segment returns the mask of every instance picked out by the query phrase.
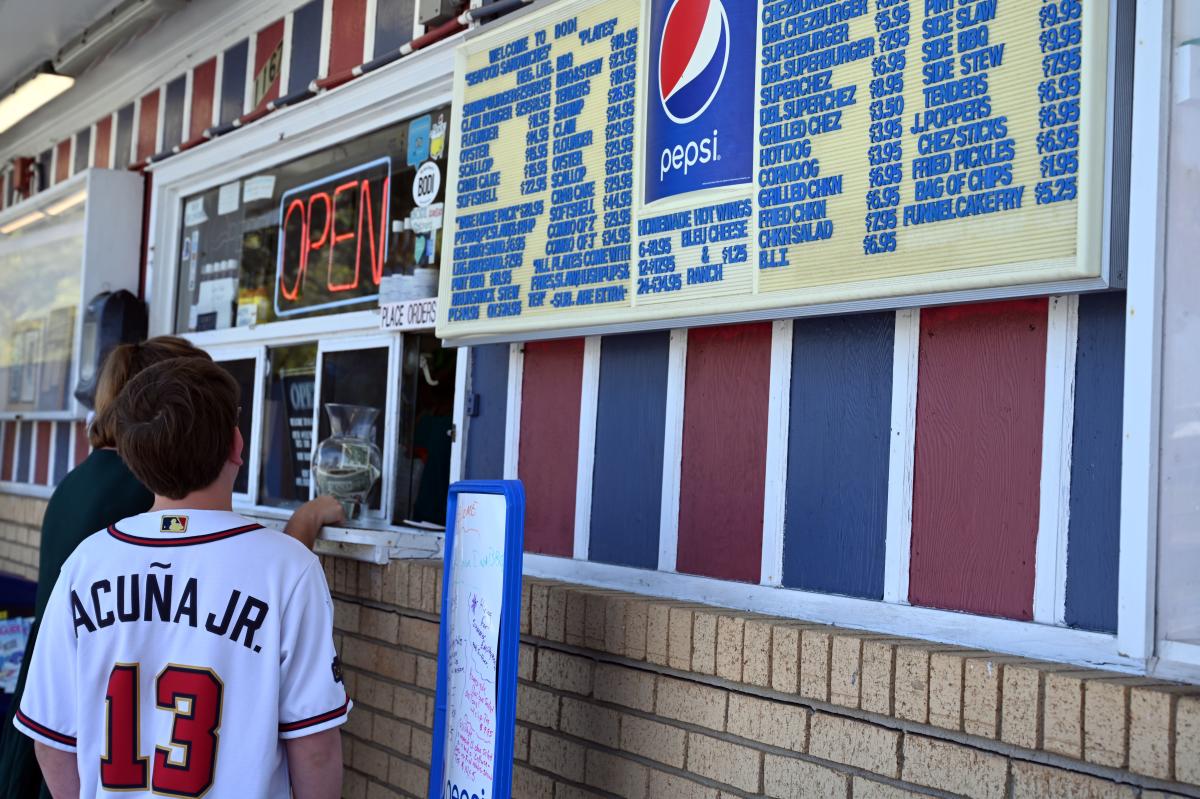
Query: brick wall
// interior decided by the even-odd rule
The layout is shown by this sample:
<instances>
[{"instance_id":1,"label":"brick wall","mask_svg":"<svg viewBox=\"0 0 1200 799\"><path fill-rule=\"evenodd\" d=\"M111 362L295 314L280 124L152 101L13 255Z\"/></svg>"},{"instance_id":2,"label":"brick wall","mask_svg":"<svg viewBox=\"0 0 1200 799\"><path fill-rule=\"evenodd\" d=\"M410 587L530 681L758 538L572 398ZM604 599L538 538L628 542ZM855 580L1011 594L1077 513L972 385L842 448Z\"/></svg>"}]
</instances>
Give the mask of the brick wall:
<instances>
[{"instance_id":1,"label":"brick wall","mask_svg":"<svg viewBox=\"0 0 1200 799\"><path fill-rule=\"evenodd\" d=\"M513 797L568 799L599 797L723 799L746 796L893 799L922 796L964 796L985 799L1200 796L1200 689L1074 667L551 582L525 580ZM436 677L437 607L441 592L440 563L396 560L385 567L326 557L325 567L336 605L336 635L355 709L345 730L346 798L371 799L426 795Z\"/></svg>"},{"instance_id":2,"label":"brick wall","mask_svg":"<svg viewBox=\"0 0 1200 799\"><path fill-rule=\"evenodd\" d=\"M729 799L748 796L877 799L929 796L1160 799L1200 795L1200 688L911 640L539 580L526 580L523 589L514 798L560 799L596 797ZM335 602L335 635L355 709L345 729L346 799L425 797L431 755L441 574L439 561L393 561L385 567L325 556L323 562ZM0 494L0 570L35 579L43 499Z\"/></svg>"},{"instance_id":3,"label":"brick wall","mask_svg":"<svg viewBox=\"0 0 1200 799\"><path fill-rule=\"evenodd\" d=\"M33 580L37 579L41 521L47 504L45 499L0 493L0 571Z\"/></svg>"}]
</instances>

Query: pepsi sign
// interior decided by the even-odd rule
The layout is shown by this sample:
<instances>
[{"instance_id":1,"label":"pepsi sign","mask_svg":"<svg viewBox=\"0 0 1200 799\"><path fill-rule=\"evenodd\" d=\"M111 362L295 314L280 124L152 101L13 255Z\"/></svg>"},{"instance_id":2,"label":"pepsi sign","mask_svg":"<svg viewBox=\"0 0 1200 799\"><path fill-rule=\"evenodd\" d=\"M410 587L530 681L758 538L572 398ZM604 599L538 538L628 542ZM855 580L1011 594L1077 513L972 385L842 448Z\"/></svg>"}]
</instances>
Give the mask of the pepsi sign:
<instances>
[{"instance_id":1,"label":"pepsi sign","mask_svg":"<svg viewBox=\"0 0 1200 799\"><path fill-rule=\"evenodd\" d=\"M756 55L756 3L727 0L652 0L646 122L645 203L699 190L749 183L753 173L753 126Z\"/></svg>"}]
</instances>

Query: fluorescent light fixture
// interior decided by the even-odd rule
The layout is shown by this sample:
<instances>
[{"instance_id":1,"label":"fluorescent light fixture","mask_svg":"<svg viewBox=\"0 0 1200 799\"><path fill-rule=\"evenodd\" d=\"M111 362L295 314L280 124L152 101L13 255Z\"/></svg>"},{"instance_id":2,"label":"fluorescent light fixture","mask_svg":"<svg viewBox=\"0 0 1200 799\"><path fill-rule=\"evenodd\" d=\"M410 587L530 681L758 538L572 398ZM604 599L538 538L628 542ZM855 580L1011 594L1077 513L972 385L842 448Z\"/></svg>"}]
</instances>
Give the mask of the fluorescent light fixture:
<instances>
[{"instance_id":1,"label":"fluorescent light fixture","mask_svg":"<svg viewBox=\"0 0 1200 799\"><path fill-rule=\"evenodd\" d=\"M29 78L19 83L0 100L0 133L4 132L30 114L70 88L74 83L74 78L56 74L47 63L41 67Z\"/></svg>"},{"instance_id":2,"label":"fluorescent light fixture","mask_svg":"<svg viewBox=\"0 0 1200 799\"><path fill-rule=\"evenodd\" d=\"M42 211L34 211L0 227L0 234L9 234L47 217Z\"/></svg>"},{"instance_id":3,"label":"fluorescent light fixture","mask_svg":"<svg viewBox=\"0 0 1200 799\"><path fill-rule=\"evenodd\" d=\"M48 206L44 209L46 214L52 216L56 216L82 203L87 197L87 190L83 189Z\"/></svg>"}]
</instances>

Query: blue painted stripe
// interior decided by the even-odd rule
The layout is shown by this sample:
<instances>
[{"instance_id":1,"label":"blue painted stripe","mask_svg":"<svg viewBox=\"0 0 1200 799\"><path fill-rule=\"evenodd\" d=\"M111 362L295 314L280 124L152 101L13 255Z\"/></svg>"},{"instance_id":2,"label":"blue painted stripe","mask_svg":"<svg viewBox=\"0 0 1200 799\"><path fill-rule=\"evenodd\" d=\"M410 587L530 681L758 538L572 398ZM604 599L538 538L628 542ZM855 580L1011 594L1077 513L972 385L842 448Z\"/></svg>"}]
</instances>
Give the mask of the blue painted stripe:
<instances>
[{"instance_id":1,"label":"blue painted stripe","mask_svg":"<svg viewBox=\"0 0 1200 799\"><path fill-rule=\"evenodd\" d=\"M668 364L670 341L669 331L606 337L602 340L593 476L589 560L652 569L657 568L658 560Z\"/></svg>"},{"instance_id":2,"label":"blue painted stripe","mask_svg":"<svg viewBox=\"0 0 1200 799\"><path fill-rule=\"evenodd\" d=\"M164 94L163 133L162 151L169 150L183 141L183 122L186 87L186 76L180 76L167 84Z\"/></svg>"},{"instance_id":3,"label":"blue painted stripe","mask_svg":"<svg viewBox=\"0 0 1200 799\"><path fill-rule=\"evenodd\" d=\"M134 104L129 104L118 110L117 115L115 137L115 155L113 169L126 169L131 162L134 115Z\"/></svg>"},{"instance_id":4,"label":"blue painted stripe","mask_svg":"<svg viewBox=\"0 0 1200 799\"><path fill-rule=\"evenodd\" d=\"M222 70L219 124L226 124L234 121L244 113L246 71L248 67L248 40L243 40L225 50Z\"/></svg>"},{"instance_id":5,"label":"blue painted stripe","mask_svg":"<svg viewBox=\"0 0 1200 799\"><path fill-rule=\"evenodd\" d=\"M53 468L50 471L51 485L57 485L70 470L70 463L72 422L56 422Z\"/></svg>"},{"instance_id":6,"label":"blue painted stripe","mask_svg":"<svg viewBox=\"0 0 1200 799\"><path fill-rule=\"evenodd\" d=\"M32 482L31 466L32 462L32 451L35 434L35 426L33 422L19 422L20 429L19 448L17 455L17 466L13 481L20 482Z\"/></svg>"},{"instance_id":7,"label":"blue painted stripe","mask_svg":"<svg viewBox=\"0 0 1200 799\"><path fill-rule=\"evenodd\" d=\"M38 158L38 167L40 174L38 192L48 189L54 182L53 165L53 156L54 148L52 147L44 151Z\"/></svg>"},{"instance_id":8,"label":"blue painted stripe","mask_svg":"<svg viewBox=\"0 0 1200 799\"><path fill-rule=\"evenodd\" d=\"M467 417L465 479L503 479L509 363L509 344L493 344L470 348L470 384L468 389L471 399L473 415Z\"/></svg>"},{"instance_id":9,"label":"blue painted stripe","mask_svg":"<svg viewBox=\"0 0 1200 799\"><path fill-rule=\"evenodd\" d=\"M323 0L312 0L294 11L293 19L289 77L286 95L306 90L310 83L318 77L319 71Z\"/></svg>"},{"instance_id":10,"label":"blue painted stripe","mask_svg":"<svg viewBox=\"0 0 1200 799\"><path fill-rule=\"evenodd\" d=\"M87 169L91 139L91 127L80 130L76 135L75 149L73 173L78 173Z\"/></svg>"},{"instance_id":11,"label":"blue painted stripe","mask_svg":"<svg viewBox=\"0 0 1200 799\"><path fill-rule=\"evenodd\" d=\"M883 598L893 354L895 318L893 312L800 320L794 322L783 575L784 586L875 599Z\"/></svg>"},{"instance_id":12,"label":"blue painted stripe","mask_svg":"<svg viewBox=\"0 0 1200 799\"><path fill-rule=\"evenodd\" d=\"M400 47L413 39L415 20L415 0L378 0L376 12L374 58L397 51Z\"/></svg>"},{"instance_id":13,"label":"blue painted stripe","mask_svg":"<svg viewBox=\"0 0 1200 799\"><path fill-rule=\"evenodd\" d=\"M1110 292L1080 296L1076 364L1066 591L1066 623L1073 627L1113 633L1117 632L1120 495L1122 439L1125 314L1125 292Z\"/></svg>"}]
</instances>

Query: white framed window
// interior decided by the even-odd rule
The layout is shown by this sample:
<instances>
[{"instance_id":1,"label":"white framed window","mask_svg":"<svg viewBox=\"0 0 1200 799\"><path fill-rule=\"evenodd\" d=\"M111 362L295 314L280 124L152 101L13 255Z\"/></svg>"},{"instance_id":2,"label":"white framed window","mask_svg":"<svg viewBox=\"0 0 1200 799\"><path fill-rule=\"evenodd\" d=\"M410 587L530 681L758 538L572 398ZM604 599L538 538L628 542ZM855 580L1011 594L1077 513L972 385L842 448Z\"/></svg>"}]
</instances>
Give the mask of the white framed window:
<instances>
[{"instance_id":1,"label":"white framed window","mask_svg":"<svg viewBox=\"0 0 1200 799\"><path fill-rule=\"evenodd\" d=\"M427 225L430 212L414 196L415 172L437 168L443 178L446 160L443 127L448 128L452 50L433 48L297 107L281 110L243 129L155 165L150 228L154 253L150 277L151 334L181 334L210 353L242 385L243 405L239 422L245 442L244 464L236 483L235 504L241 512L264 519L282 519L317 492L312 455L330 431L329 403L367 406L379 412L372 432L382 455L381 475L356 517L328 536L396 552L398 536L413 524L414 437L424 404L439 400L452 408L456 364L454 351L423 359L427 371L448 367L450 396L415 397L414 377L422 372L422 349L442 349L430 332L381 333L377 308L382 292L437 287L416 269L435 270L441 233ZM432 470L450 469L448 455Z\"/></svg>"}]
</instances>

